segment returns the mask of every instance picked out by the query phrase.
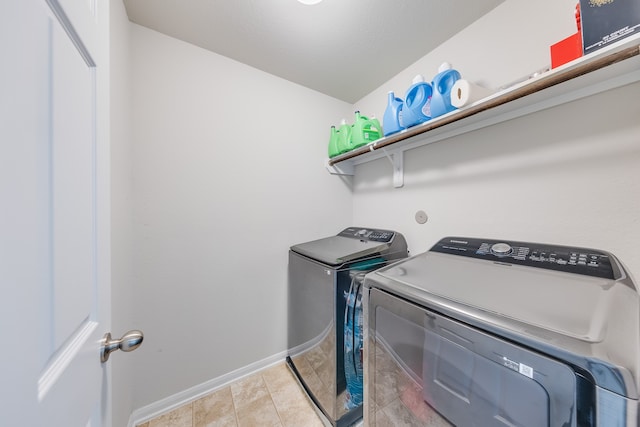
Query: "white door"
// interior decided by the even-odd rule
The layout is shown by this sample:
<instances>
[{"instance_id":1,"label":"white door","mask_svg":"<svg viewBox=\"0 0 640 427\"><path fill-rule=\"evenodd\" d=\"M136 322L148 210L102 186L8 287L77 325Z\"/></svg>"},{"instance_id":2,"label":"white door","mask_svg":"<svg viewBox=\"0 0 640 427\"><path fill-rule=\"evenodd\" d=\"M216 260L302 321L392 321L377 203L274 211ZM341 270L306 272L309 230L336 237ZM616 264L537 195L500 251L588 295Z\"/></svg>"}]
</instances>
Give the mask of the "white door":
<instances>
[{"instance_id":1,"label":"white door","mask_svg":"<svg viewBox=\"0 0 640 427\"><path fill-rule=\"evenodd\" d=\"M108 45L108 2L101 0L1 0L0 5L0 281L1 285L0 304L0 426L64 427L109 426L109 364L101 364L99 354L100 339L109 329L109 220Z\"/></svg>"}]
</instances>

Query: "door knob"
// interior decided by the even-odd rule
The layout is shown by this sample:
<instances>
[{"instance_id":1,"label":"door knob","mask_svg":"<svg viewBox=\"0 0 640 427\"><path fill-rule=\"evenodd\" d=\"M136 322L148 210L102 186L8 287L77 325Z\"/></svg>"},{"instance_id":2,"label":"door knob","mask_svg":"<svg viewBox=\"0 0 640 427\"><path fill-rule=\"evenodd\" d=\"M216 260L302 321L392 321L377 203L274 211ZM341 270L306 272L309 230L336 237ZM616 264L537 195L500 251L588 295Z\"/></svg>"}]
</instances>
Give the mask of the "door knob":
<instances>
[{"instance_id":1,"label":"door knob","mask_svg":"<svg viewBox=\"0 0 640 427\"><path fill-rule=\"evenodd\" d=\"M101 341L100 359L102 363L106 362L108 360L111 353L119 349L125 352L129 352L138 348L142 343L144 337L142 331L136 330L130 330L122 338L113 340L110 333L106 333Z\"/></svg>"}]
</instances>

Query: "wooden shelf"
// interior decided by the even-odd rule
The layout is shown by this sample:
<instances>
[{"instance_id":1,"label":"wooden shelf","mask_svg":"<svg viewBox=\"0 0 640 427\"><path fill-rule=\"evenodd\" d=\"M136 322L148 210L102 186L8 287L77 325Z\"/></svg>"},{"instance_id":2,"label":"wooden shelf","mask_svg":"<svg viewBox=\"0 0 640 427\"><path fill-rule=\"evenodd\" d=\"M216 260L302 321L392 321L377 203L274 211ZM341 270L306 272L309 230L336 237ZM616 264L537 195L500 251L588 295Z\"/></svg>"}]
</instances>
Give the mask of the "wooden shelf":
<instances>
[{"instance_id":1,"label":"wooden shelf","mask_svg":"<svg viewBox=\"0 0 640 427\"><path fill-rule=\"evenodd\" d=\"M394 186L399 187L403 186L403 155L405 151L489 126L629 84L640 81L640 35L635 35L531 79L515 85L467 106L390 136L375 141L367 145L325 161L325 165L330 173L340 175L354 175L356 165L387 157L391 160L394 172Z\"/></svg>"}]
</instances>

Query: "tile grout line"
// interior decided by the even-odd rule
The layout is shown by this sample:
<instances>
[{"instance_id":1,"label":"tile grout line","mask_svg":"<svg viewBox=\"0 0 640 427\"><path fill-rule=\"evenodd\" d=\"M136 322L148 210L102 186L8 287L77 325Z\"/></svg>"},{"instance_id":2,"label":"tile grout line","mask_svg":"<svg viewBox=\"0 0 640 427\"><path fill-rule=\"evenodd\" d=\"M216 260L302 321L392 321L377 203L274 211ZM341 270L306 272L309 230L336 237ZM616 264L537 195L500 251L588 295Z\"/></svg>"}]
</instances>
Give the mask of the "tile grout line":
<instances>
[{"instance_id":1,"label":"tile grout line","mask_svg":"<svg viewBox=\"0 0 640 427\"><path fill-rule=\"evenodd\" d=\"M229 389L229 390L231 397L231 401L233 409L233 411L235 419L235 425L238 427L240 426L238 412L237 414L237 409L234 394L233 396L233 391L230 384Z\"/></svg>"},{"instance_id":2,"label":"tile grout line","mask_svg":"<svg viewBox=\"0 0 640 427\"><path fill-rule=\"evenodd\" d=\"M276 403L276 402L273 398L271 387L270 388L269 383L267 380L264 376L264 374L261 374L261 377L269 394L269 396L278 416L278 417L280 421L280 425L283 427L285 426L284 420Z\"/></svg>"}]
</instances>

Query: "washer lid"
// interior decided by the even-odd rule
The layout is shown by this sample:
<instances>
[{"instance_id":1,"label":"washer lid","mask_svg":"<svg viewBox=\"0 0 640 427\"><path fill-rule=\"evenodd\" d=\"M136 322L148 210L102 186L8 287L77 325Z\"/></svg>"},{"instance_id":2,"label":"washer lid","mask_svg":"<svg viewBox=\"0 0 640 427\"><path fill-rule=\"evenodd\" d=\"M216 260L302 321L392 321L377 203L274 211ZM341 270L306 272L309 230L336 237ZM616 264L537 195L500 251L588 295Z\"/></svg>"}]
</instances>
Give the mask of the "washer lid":
<instances>
[{"instance_id":1,"label":"washer lid","mask_svg":"<svg viewBox=\"0 0 640 427\"><path fill-rule=\"evenodd\" d=\"M292 246L291 250L302 255L332 266L338 266L353 261L377 255L388 251L390 244L384 243L347 238L339 236L330 237Z\"/></svg>"},{"instance_id":2,"label":"washer lid","mask_svg":"<svg viewBox=\"0 0 640 427\"><path fill-rule=\"evenodd\" d=\"M337 235L292 246L292 251L331 266L337 266L357 260L365 259L374 256L383 256L396 253L401 255L392 257L407 257L407 247L403 236L399 233L387 230L370 229L358 227L349 227Z\"/></svg>"},{"instance_id":3,"label":"washer lid","mask_svg":"<svg viewBox=\"0 0 640 427\"><path fill-rule=\"evenodd\" d=\"M527 267L501 262L496 262L429 252L412 258L393 267L384 269L378 274L414 290L414 294L428 300L434 296L465 306L476 308L494 315L511 319L585 341L594 342L602 340L607 325L606 320L609 311L614 309L608 296L609 290L617 283L613 280Z\"/></svg>"}]
</instances>

